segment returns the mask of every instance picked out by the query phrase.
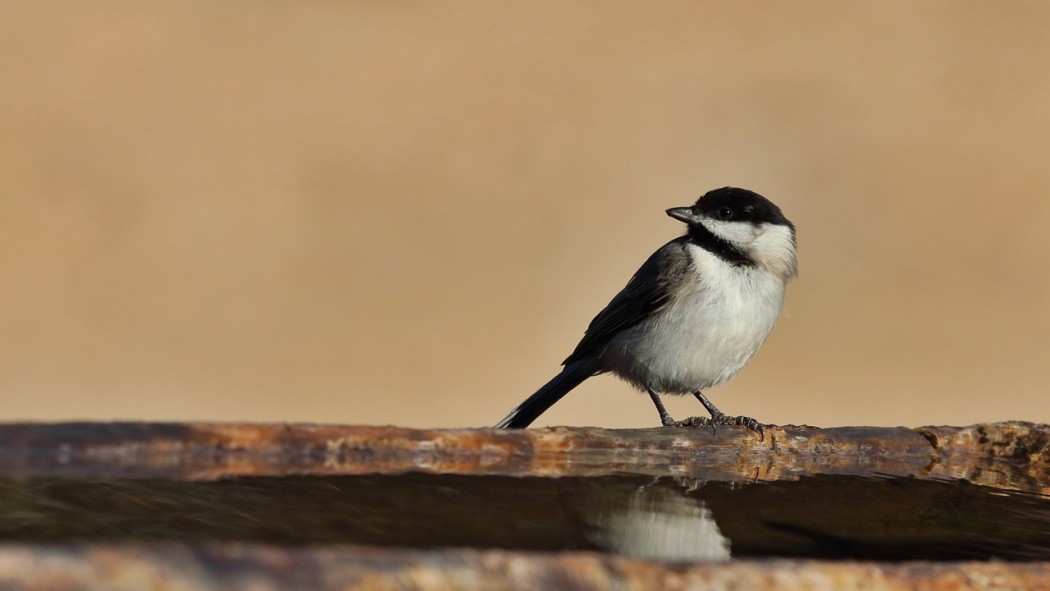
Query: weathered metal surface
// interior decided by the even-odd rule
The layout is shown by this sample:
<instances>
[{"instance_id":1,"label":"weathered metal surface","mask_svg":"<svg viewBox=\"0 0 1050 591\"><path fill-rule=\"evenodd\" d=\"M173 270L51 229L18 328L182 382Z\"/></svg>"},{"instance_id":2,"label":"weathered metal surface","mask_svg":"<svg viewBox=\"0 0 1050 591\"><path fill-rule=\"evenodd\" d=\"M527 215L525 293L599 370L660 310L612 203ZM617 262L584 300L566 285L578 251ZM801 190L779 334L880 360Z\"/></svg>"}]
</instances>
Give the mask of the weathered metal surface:
<instances>
[{"instance_id":1,"label":"weathered metal surface","mask_svg":"<svg viewBox=\"0 0 1050 591\"><path fill-rule=\"evenodd\" d=\"M465 430L418 430L395 427L292 424L221 424L85 423L0 425L0 475L139 477L204 480L233 476L397 474L407 472L547 476L590 476L621 473L742 481L791 479L813 474L881 474L973 479L996 486L1034 491L1048 490L1046 468L1050 453L1050 426L1015 422L961 427L925 427L920 429L867 427L818 428L789 426L768 428L764 439L741 428L612 430L593 428L557 428L511 431L487 429Z\"/></svg>"},{"instance_id":2,"label":"weathered metal surface","mask_svg":"<svg viewBox=\"0 0 1050 591\"><path fill-rule=\"evenodd\" d=\"M937 452L937 462L923 475L935 478L958 479L990 487L1039 493L1045 495L1050 494L1050 425L1023 422L983 424L962 427L924 427L916 430L928 439Z\"/></svg>"}]
</instances>

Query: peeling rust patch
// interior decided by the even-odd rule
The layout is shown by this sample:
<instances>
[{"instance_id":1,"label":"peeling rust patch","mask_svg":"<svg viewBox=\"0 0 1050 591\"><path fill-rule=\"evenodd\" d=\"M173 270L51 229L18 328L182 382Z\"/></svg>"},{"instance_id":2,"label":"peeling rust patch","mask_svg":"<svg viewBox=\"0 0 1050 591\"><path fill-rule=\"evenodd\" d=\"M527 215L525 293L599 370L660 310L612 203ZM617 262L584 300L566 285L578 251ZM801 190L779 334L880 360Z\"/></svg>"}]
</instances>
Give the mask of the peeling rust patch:
<instances>
[{"instance_id":1,"label":"peeling rust patch","mask_svg":"<svg viewBox=\"0 0 1050 591\"><path fill-rule=\"evenodd\" d=\"M935 450L939 450L941 446L936 434L928 428L924 427L920 427L915 431L922 436L927 439L931 446Z\"/></svg>"}]
</instances>

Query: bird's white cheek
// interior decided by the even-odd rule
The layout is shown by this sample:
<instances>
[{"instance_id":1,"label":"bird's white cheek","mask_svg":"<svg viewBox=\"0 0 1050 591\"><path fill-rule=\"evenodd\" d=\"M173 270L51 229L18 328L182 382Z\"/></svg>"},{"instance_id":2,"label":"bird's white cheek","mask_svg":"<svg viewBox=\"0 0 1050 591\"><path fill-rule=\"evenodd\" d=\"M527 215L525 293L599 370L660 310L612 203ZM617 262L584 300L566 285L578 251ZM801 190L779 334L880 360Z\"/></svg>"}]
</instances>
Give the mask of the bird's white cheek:
<instances>
[{"instance_id":1,"label":"bird's white cheek","mask_svg":"<svg viewBox=\"0 0 1050 591\"><path fill-rule=\"evenodd\" d=\"M785 278L791 277L796 274L796 246L793 232L789 227L781 225L763 224L760 231L749 248L752 258L761 266Z\"/></svg>"},{"instance_id":2,"label":"bird's white cheek","mask_svg":"<svg viewBox=\"0 0 1050 591\"><path fill-rule=\"evenodd\" d=\"M712 234L732 244L742 245L746 245L753 241L757 235L758 229L755 225L749 222L716 220L708 218L704 218L701 222Z\"/></svg>"}]
</instances>

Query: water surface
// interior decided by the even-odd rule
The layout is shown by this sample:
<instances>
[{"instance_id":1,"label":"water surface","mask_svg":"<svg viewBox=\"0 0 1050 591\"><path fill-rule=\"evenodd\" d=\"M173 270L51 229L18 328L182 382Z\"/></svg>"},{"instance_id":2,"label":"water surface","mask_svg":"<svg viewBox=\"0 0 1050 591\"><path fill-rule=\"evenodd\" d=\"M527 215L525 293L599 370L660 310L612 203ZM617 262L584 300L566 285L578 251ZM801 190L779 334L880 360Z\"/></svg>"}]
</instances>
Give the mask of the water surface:
<instances>
[{"instance_id":1,"label":"water surface","mask_svg":"<svg viewBox=\"0 0 1050 591\"><path fill-rule=\"evenodd\" d=\"M417 548L444 547L498 548L547 551L585 549L663 560L723 560L731 557L793 557L891 560L1050 559L1050 500L1046 496L988 488L961 481L824 475L786 481L744 484L628 475L620 476L550 478L405 474L401 475L245 477L198 483L158 479L0 478L0 542L143 541L237 541L292 545L345 543Z\"/></svg>"}]
</instances>

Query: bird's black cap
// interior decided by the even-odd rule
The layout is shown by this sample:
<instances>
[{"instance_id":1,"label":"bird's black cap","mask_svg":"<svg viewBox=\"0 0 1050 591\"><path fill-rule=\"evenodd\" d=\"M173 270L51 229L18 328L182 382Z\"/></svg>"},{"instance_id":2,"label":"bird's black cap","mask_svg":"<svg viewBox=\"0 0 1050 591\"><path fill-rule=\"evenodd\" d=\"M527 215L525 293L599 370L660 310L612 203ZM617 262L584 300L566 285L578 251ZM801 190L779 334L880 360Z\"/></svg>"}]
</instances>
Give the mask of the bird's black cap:
<instances>
[{"instance_id":1,"label":"bird's black cap","mask_svg":"<svg viewBox=\"0 0 1050 591\"><path fill-rule=\"evenodd\" d=\"M733 187L722 187L708 192L697 200L694 206L690 208L693 213L717 220L732 221L749 221L755 223L767 223L790 226L794 227L789 220L784 216L779 207L758 193L745 189Z\"/></svg>"}]
</instances>

